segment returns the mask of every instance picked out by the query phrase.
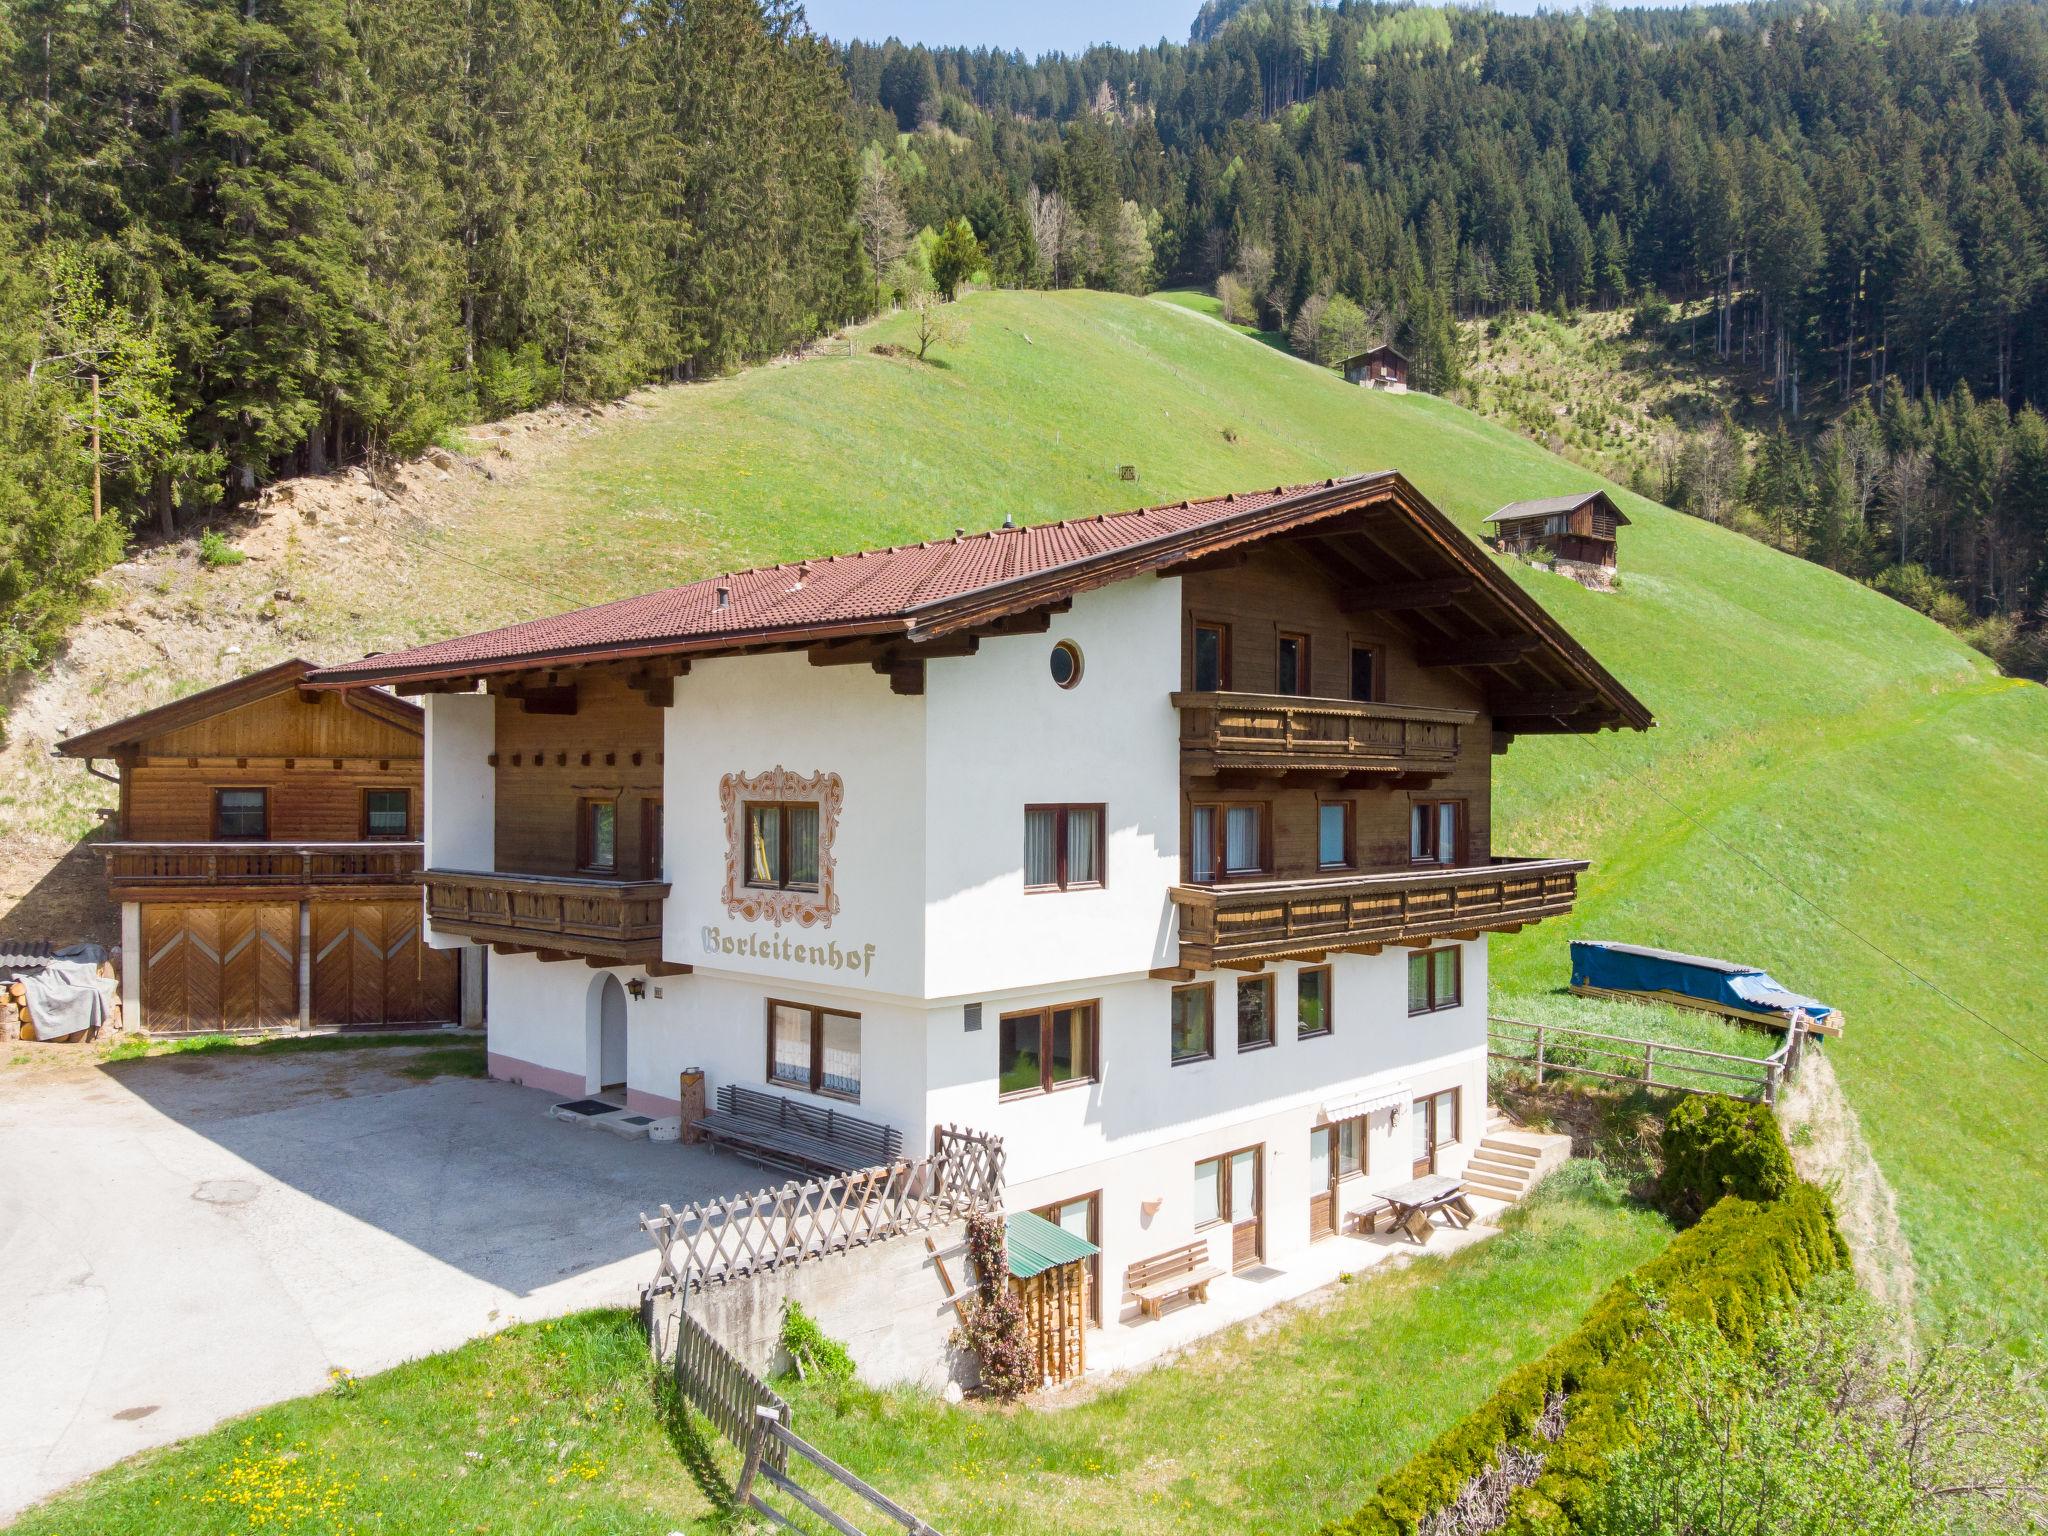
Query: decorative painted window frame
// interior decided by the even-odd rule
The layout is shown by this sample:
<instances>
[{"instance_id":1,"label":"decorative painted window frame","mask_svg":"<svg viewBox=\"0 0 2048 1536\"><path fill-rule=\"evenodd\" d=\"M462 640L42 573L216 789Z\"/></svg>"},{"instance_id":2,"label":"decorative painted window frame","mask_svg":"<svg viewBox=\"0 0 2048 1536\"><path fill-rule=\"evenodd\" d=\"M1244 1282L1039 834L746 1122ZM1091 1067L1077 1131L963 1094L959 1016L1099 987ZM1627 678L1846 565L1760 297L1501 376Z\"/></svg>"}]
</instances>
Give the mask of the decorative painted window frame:
<instances>
[{"instance_id":1,"label":"decorative painted window frame","mask_svg":"<svg viewBox=\"0 0 2048 1536\"><path fill-rule=\"evenodd\" d=\"M829 928L840 906L835 887L835 855L836 830L843 801L843 782L837 773L821 772L802 777L779 766L758 776L732 772L721 777L719 795L727 832L726 866L723 901L729 916L750 921L767 920L778 926L791 921L804 928ZM745 881L745 807L750 803L814 803L819 807L819 883L816 891L774 890L750 886Z\"/></svg>"}]
</instances>

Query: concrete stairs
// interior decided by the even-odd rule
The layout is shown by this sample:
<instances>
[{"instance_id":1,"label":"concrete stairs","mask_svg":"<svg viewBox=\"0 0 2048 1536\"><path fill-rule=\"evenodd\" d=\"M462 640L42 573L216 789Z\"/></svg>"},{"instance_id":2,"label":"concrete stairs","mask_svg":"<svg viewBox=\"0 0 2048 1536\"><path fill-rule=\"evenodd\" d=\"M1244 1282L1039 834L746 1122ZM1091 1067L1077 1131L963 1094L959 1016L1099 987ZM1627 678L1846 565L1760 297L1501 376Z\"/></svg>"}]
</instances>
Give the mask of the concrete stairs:
<instances>
[{"instance_id":1,"label":"concrete stairs","mask_svg":"<svg viewBox=\"0 0 2048 1536\"><path fill-rule=\"evenodd\" d=\"M1461 1177L1472 1193L1511 1203L1520 1200L1542 1177L1568 1159L1572 1150L1569 1136L1523 1130L1497 1108L1489 1104L1485 1133Z\"/></svg>"}]
</instances>

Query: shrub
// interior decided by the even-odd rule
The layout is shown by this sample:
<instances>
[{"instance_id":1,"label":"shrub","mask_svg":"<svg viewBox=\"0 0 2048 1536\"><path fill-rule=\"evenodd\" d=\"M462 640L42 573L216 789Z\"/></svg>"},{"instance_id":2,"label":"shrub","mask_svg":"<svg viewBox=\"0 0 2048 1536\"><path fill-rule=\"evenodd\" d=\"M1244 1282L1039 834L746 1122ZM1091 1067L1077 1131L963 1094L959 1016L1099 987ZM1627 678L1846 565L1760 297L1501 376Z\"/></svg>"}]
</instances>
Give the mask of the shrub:
<instances>
[{"instance_id":1,"label":"shrub","mask_svg":"<svg viewBox=\"0 0 2048 1536\"><path fill-rule=\"evenodd\" d=\"M953 1344L971 1350L978 1360L983 1389L1000 1401L1015 1401L1038 1384L1036 1356L1028 1322L1021 1303L1009 1288L1004 1220L1000 1215L978 1211L967 1218L967 1247L975 1278L975 1295L960 1302Z\"/></svg>"},{"instance_id":2,"label":"shrub","mask_svg":"<svg viewBox=\"0 0 2048 1536\"><path fill-rule=\"evenodd\" d=\"M853 1379L857 1367L845 1346L827 1335L799 1304L792 1300L785 1302L779 1342L797 1368L800 1378L841 1385Z\"/></svg>"},{"instance_id":3,"label":"shrub","mask_svg":"<svg viewBox=\"0 0 2048 1536\"><path fill-rule=\"evenodd\" d=\"M203 566L215 568L237 565L248 559L246 553L234 547L216 530L210 528L202 531L199 548L199 558Z\"/></svg>"},{"instance_id":4,"label":"shrub","mask_svg":"<svg viewBox=\"0 0 2048 1536\"><path fill-rule=\"evenodd\" d=\"M1769 1206L1727 1197L1656 1257L1608 1289L1579 1328L1537 1359L1511 1372L1483 1404L1382 1481L1372 1497L1352 1516L1324 1527L1324 1536L1410 1536L1427 1516L1451 1503L1469 1480L1494 1463L1503 1445L1535 1446L1537 1428L1554 1394L1565 1395L1569 1420L1561 1440L1540 1445L1546 1463L1533 1484L1514 1494L1505 1529L1520 1536L1569 1531L1597 1510L1608 1457L1635 1439L1633 1410L1653 1383L1649 1344L1659 1313L1712 1329L1742 1349L1750 1347L1772 1304L1800 1294L1817 1276L1842 1268L1848 1260L1826 1195L1800 1182L1788 1198Z\"/></svg>"},{"instance_id":5,"label":"shrub","mask_svg":"<svg viewBox=\"0 0 2048 1536\"><path fill-rule=\"evenodd\" d=\"M1769 1107L1717 1096L1691 1096L1670 1110L1662 1138L1664 1170L1659 1187L1659 1200L1676 1221L1688 1226L1726 1195L1763 1203L1785 1198L1798 1181L1775 1117Z\"/></svg>"}]
</instances>

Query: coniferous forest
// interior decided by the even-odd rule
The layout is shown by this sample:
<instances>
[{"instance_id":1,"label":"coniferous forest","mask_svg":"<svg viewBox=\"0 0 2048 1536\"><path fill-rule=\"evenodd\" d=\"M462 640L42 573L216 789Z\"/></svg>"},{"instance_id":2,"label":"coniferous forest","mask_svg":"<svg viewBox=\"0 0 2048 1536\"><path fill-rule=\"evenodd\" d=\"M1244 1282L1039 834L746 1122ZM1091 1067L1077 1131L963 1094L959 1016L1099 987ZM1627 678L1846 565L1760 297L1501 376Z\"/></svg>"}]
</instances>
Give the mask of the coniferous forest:
<instances>
[{"instance_id":1,"label":"coniferous forest","mask_svg":"<svg viewBox=\"0 0 2048 1536\"><path fill-rule=\"evenodd\" d=\"M1643 490L1873 581L2031 668L2048 568L2048 7L2039 0L1770 0L1761 6L1509 17L1480 10L1301 0L1204 0L1186 42L1049 57L818 39L786 0L18 0L0 22L0 672L46 655L86 580L138 531L185 529L278 476L417 449L462 424L549 401L606 399L647 381L707 376L801 342L894 297L951 293L973 274L1006 285L1214 288L1227 311L1325 362L1366 341L1394 340L1426 389L1457 387L1461 320L1625 305L1640 328L1683 328L1687 357L1746 379L1767 417L1760 430L1694 433Z\"/></svg>"}]
</instances>

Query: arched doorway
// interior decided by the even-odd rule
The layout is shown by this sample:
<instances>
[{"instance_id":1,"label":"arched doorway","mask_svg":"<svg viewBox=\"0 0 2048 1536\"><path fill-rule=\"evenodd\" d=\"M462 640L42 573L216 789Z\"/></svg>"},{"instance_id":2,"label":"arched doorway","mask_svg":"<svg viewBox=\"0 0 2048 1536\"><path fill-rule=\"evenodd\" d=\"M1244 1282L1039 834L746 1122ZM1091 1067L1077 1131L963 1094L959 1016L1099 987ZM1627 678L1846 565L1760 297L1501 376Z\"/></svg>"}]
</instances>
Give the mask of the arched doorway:
<instances>
[{"instance_id":1,"label":"arched doorway","mask_svg":"<svg viewBox=\"0 0 2048 1536\"><path fill-rule=\"evenodd\" d=\"M593 981L588 1008L587 1091L592 1093L612 1091L623 1093L628 1077L627 997L622 985L614 975L607 973Z\"/></svg>"}]
</instances>

